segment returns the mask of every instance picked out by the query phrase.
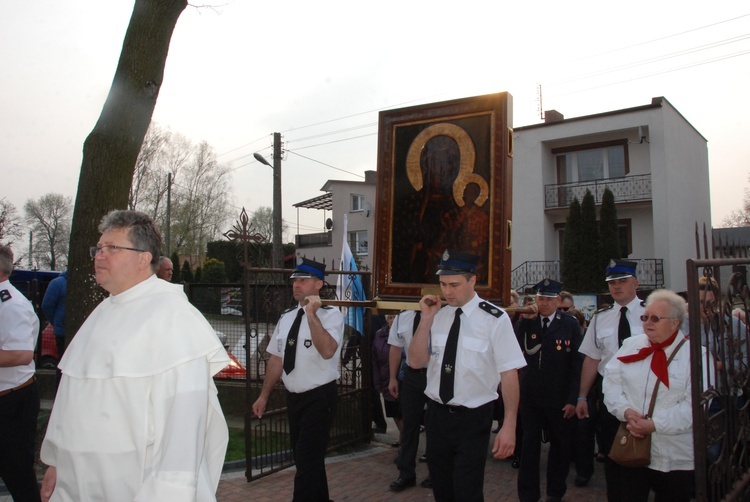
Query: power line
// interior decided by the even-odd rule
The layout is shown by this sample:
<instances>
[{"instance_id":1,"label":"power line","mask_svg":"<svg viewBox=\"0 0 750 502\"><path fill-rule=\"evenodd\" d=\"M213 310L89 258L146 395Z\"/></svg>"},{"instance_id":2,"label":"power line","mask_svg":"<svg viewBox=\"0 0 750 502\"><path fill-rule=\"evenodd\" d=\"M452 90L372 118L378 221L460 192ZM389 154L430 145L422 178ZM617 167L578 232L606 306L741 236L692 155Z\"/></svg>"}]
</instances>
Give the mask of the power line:
<instances>
[{"instance_id":1,"label":"power line","mask_svg":"<svg viewBox=\"0 0 750 502\"><path fill-rule=\"evenodd\" d=\"M288 150L286 151L298 156L306 159L323 165L336 170L356 176L363 179L365 178L363 175L359 174L339 168L315 159L310 158L295 152L296 151Z\"/></svg>"}]
</instances>

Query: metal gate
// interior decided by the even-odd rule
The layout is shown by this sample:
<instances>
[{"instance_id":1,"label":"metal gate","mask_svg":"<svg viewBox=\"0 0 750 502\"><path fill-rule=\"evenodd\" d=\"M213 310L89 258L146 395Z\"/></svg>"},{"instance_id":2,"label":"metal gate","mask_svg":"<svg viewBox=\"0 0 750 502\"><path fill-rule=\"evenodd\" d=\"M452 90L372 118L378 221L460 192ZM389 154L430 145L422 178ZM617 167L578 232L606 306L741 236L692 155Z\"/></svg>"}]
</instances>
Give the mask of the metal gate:
<instances>
[{"instance_id":1,"label":"metal gate","mask_svg":"<svg viewBox=\"0 0 750 502\"><path fill-rule=\"evenodd\" d=\"M694 435L696 500L750 500L750 420L749 413L750 371L747 366L750 347L747 324L739 318L745 318L750 302L750 291L747 284L747 268L750 264L746 246L712 245L709 254L707 232L703 229L704 256L713 258L687 260L689 332L701 336L690 336L692 375L693 429ZM702 357L702 346L709 349L706 357ZM700 277L705 277L703 286L699 285ZM704 288L704 302L699 298ZM696 243L700 239L696 228Z\"/></svg>"}]
</instances>

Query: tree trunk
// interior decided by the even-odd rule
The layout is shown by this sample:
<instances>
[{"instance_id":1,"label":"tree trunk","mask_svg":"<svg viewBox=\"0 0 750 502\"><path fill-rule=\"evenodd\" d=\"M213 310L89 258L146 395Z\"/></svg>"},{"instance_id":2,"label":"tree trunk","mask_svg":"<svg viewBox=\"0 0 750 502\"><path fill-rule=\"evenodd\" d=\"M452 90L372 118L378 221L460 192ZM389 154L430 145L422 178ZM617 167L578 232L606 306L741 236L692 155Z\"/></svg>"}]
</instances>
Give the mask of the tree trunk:
<instances>
[{"instance_id":1,"label":"tree trunk","mask_svg":"<svg viewBox=\"0 0 750 502\"><path fill-rule=\"evenodd\" d=\"M98 121L84 143L81 169L71 229L69 269L66 311L66 335L69 342L88 315L103 297L103 291L97 287L93 278L93 268L88 249L98 241L99 235L97 228L101 218L112 209L126 209L137 157L150 122L162 82L170 41L178 18L187 5L187 0L136 0L110 91Z\"/></svg>"}]
</instances>

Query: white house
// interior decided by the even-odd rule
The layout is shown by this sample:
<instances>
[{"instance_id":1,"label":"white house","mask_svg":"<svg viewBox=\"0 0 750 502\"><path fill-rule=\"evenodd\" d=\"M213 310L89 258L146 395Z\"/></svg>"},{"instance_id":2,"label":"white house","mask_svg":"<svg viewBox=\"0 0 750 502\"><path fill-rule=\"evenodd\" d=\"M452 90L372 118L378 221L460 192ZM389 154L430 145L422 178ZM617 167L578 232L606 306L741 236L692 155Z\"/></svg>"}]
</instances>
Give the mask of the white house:
<instances>
[{"instance_id":1,"label":"white house","mask_svg":"<svg viewBox=\"0 0 750 502\"><path fill-rule=\"evenodd\" d=\"M316 209L330 212L331 216L326 221L327 231L317 233L296 235L295 239L298 255L313 259L329 266L333 264L339 269L344 233L344 215L347 214L347 240L352 251L357 257L363 269L372 270L373 257L370 244L374 238L374 215L376 184L376 171L365 171L365 181L328 180L321 189L326 194L293 205L298 208Z\"/></svg>"},{"instance_id":2,"label":"white house","mask_svg":"<svg viewBox=\"0 0 750 502\"><path fill-rule=\"evenodd\" d=\"M556 111L546 112L545 123L515 128L513 170L513 219L512 286L517 288L535 284L534 270L544 270L536 262L555 262L561 258L562 238L568 207L575 195L581 200L587 189L594 195L598 208L605 186L614 193L618 216L623 257L639 261L639 278L643 287L666 287L678 291L687 290L685 260L695 257L695 225L710 225L711 221L707 141L664 97L657 97L648 105L567 119Z\"/></svg>"}]
</instances>

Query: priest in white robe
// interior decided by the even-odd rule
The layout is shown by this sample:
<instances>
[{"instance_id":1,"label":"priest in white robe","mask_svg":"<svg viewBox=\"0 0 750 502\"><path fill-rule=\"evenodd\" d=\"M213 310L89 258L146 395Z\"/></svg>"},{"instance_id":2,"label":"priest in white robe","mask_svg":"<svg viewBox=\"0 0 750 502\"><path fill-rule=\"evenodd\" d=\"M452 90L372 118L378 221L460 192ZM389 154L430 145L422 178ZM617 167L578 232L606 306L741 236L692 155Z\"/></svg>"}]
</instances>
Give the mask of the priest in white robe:
<instances>
[{"instance_id":1,"label":"priest in white robe","mask_svg":"<svg viewBox=\"0 0 750 502\"><path fill-rule=\"evenodd\" d=\"M94 310L72 340L59 365L62 377L41 451L41 459L49 466L42 485L42 500L61 501L214 501L228 441L228 429L221 410L213 378L230 360L210 324L188 301L181 287L159 280L154 273L160 254L161 236L148 215L132 211L113 211L104 218L99 228L102 234L96 247L92 249L97 283L111 294Z\"/></svg>"}]
</instances>

